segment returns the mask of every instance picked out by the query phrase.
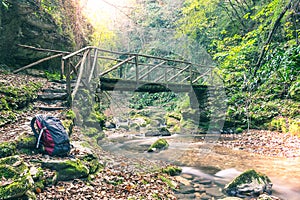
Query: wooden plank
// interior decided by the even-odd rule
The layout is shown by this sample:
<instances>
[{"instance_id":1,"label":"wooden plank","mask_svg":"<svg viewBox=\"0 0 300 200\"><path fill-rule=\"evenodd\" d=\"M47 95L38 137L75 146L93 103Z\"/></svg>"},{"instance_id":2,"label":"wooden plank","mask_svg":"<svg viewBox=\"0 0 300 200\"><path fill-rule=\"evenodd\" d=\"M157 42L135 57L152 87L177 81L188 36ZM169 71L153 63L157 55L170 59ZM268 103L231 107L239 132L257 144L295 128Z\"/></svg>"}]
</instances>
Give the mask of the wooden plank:
<instances>
[{"instance_id":1,"label":"wooden plank","mask_svg":"<svg viewBox=\"0 0 300 200\"><path fill-rule=\"evenodd\" d=\"M23 70L27 69L43 62L59 57L63 55L62 53L60 54L52 55L52 56L41 59L35 62L20 68L14 71L13 72L13 73L17 73Z\"/></svg>"},{"instance_id":2,"label":"wooden plank","mask_svg":"<svg viewBox=\"0 0 300 200\"><path fill-rule=\"evenodd\" d=\"M189 84L167 83L169 84L163 83L158 83L145 81L141 81L139 82L140 84L138 88L137 88L135 84L135 80L129 80L115 79L103 77L100 78L100 83L101 91L124 91L145 92L149 92L153 93L160 92L190 92L191 90L191 85ZM193 89L201 91L206 91L208 87L209 86L201 85L195 85L194 84Z\"/></svg>"},{"instance_id":3,"label":"wooden plank","mask_svg":"<svg viewBox=\"0 0 300 200\"><path fill-rule=\"evenodd\" d=\"M139 73L138 62L138 58L139 57L135 56L135 61L136 75L136 84L138 87L139 77Z\"/></svg>"},{"instance_id":4,"label":"wooden plank","mask_svg":"<svg viewBox=\"0 0 300 200\"><path fill-rule=\"evenodd\" d=\"M124 60L121 62L117 64L111 68L105 71L100 74L100 77L105 75L114 70L118 68L125 63L135 58L135 56L131 56L133 57L128 58L125 60Z\"/></svg>"},{"instance_id":5,"label":"wooden plank","mask_svg":"<svg viewBox=\"0 0 300 200\"><path fill-rule=\"evenodd\" d=\"M164 61L158 64L152 68L145 74L138 79L141 80L152 72L152 71L156 69L162 65L166 63L166 61Z\"/></svg>"}]
</instances>

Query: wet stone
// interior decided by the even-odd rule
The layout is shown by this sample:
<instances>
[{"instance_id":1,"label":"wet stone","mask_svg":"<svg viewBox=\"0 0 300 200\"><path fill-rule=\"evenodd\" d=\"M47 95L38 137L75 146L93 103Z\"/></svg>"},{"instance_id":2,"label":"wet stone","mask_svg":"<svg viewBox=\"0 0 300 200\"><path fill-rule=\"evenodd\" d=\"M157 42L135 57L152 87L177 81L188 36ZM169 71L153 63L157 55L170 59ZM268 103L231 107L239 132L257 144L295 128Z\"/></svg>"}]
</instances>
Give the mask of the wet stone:
<instances>
[{"instance_id":1,"label":"wet stone","mask_svg":"<svg viewBox=\"0 0 300 200\"><path fill-rule=\"evenodd\" d=\"M205 180L199 180L197 183L204 185L208 185L212 184L212 181L207 179Z\"/></svg>"},{"instance_id":2,"label":"wet stone","mask_svg":"<svg viewBox=\"0 0 300 200\"><path fill-rule=\"evenodd\" d=\"M200 198L202 200L211 200L212 198L212 197L206 194L202 194Z\"/></svg>"},{"instance_id":3,"label":"wet stone","mask_svg":"<svg viewBox=\"0 0 300 200\"><path fill-rule=\"evenodd\" d=\"M200 194L205 193L206 193L206 189L202 188L195 188L195 192L202 193Z\"/></svg>"},{"instance_id":4,"label":"wet stone","mask_svg":"<svg viewBox=\"0 0 300 200\"><path fill-rule=\"evenodd\" d=\"M179 194L175 196L179 199L189 200L187 199L195 199L196 197L196 195L194 194Z\"/></svg>"},{"instance_id":5,"label":"wet stone","mask_svg":"<svg viewBox=\"0 0 300 200\"><path fill-rule=\"evenodd\" d=\"M208 188L206 189L206 193L211 196L219 198L225 196L221 191L220 188L212 187L214 188Z\"/></svg>"},{"instance_id":6,"label":"wet stone","mask_svg":"<svg viewBox=\"0 0 300 200\"><path fill-rule=\"evenodd\" d=\"M186 179L191 180L193 179L193 175L189 174L181 174L182 177Z\"/></svg>"},{"instance_id":7,"label":"wet stone","mask_svg":"<svg viewBox=\"0 0 300 200\"><path fill-rule=\"evenodd\" d=\"M179 192L182 194L190 194L195 193L195 188L194 188L190 186L181 186Z\"/></svg>"}]
</instances>

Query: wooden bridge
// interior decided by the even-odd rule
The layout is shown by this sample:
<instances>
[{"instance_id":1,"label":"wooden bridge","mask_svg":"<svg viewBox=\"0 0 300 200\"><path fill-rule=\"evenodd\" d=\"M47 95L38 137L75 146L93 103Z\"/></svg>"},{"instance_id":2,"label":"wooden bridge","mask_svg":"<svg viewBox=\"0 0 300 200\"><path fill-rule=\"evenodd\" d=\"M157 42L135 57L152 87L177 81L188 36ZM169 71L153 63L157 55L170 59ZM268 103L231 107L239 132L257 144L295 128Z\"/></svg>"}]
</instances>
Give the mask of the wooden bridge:
<instances>
[{"instance_id":1,"label":"wooden bridge","mask_svg":"<svg viewBox=\"0 0 300 200\"><path fill-rule=\"evenodd\" d=\"M193 90L197 96L202 95L207 89L212 73L212 67L193 63L186 61L141 54L119 52L106 50L91 46L86 47L74 52L59 51L55 50L37 48L23 45L21 47L34 49L34 50L51 52L53 55L21 68L15 71L15 73L33 66L40 63L54 58L61 57L61 78L66 77L68 100L71 105L80 85L92 89L96 84L96 95L102 91L110 91L114 90L144 92L166 92L170 91L177 92L190 92ZM76 84L72 88L71 83L75 78Z\"/></svg>"}]
</instances>

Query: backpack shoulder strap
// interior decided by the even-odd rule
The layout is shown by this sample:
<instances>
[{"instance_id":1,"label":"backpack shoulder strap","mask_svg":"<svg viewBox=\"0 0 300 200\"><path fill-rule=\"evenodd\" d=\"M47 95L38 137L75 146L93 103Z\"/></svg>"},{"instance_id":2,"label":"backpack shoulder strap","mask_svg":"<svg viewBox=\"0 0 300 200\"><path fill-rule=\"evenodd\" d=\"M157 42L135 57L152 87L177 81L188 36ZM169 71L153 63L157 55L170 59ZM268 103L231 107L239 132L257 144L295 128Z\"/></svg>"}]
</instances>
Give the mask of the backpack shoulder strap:
<instances>
[{"instance_id":1,"label":"backpack shoulder strap","mask_svg":"<svg viewBox=\"0 0 300 200\"><path fill-rule=\"evenodd\" d=\"M31 126L31 128L34 133L37 138L39 134L37 132L34 126L36 121L36 117L37 116L33 117L30 124Z\"/></svg>"}]
</instances>

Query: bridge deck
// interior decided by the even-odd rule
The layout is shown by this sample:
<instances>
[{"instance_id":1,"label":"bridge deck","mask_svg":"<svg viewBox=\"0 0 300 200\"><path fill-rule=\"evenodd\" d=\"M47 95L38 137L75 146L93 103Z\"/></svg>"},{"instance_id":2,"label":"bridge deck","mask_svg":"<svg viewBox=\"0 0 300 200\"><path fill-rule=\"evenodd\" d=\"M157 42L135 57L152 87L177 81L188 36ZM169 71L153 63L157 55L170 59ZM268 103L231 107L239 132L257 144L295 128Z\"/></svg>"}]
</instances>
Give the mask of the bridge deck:
<instances>
[{"instance_id":1,"label":"bridge deck","mask_svg":"<svg viewBox=\"0 0 300 200\"><path fill-rule=\"evenodd\" d=\"M184 92L190 92L194 90L205 92L206 91L208 87L204 85L195 85L191 86L190 84L186 84L166 83L158 83L146 81L141 81L137 82L134 80L127 80L112 78L100 77L100 86L101 90L106 91L111 91L115 90L122 91L146 92L152 93L163 92L173 92L177 93Z\"/></svg>"}]
</instances>

